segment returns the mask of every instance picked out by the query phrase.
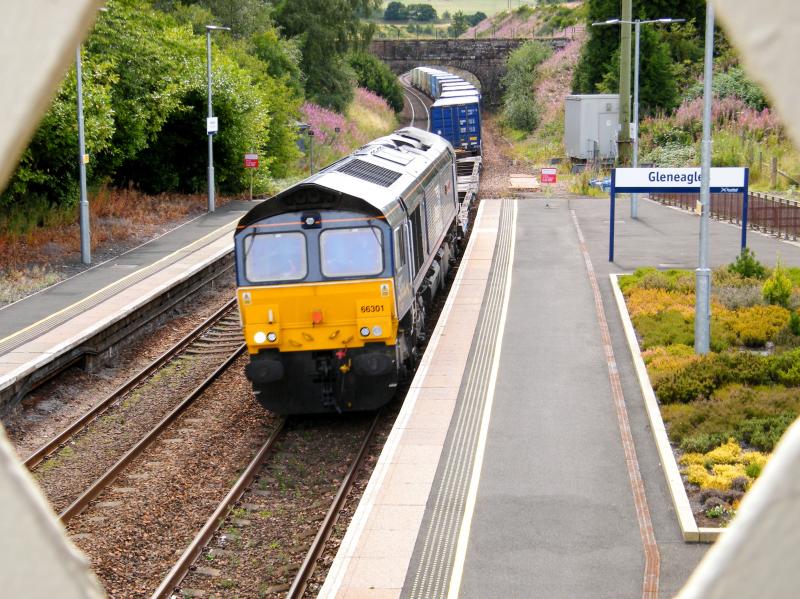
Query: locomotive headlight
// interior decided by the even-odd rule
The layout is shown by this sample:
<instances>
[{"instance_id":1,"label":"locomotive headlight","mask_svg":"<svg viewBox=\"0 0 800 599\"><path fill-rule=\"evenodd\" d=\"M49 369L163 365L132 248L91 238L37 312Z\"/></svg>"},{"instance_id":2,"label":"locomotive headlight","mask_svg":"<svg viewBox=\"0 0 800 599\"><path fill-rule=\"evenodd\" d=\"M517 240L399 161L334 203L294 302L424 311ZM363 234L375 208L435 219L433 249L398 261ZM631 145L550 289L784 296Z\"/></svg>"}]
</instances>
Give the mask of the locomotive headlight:
<instances>
[{"instance_id":1,"label":"locomotive headlight","mask_svg":"<svg viewBox=\"0 0 800 599\"><path fill-rule=\"evenodd\" d=\"M260 331L257 331L254 336L254 340L256 344L263 344L267 340L267 336L264 332Z\"/></svg>"},{"instance_id":2,"label":"locomotive headlight","mask_svg":"<svg viewBox=\"0 0 800 599\"><path fill-rule=\"evenodd\" d=\"M364 337L369 336L370 332L370 330L369 328L365 326L360 329L360 334Z\"/></svg>"},{"instance_id":3,"label":"locomotive headlight","mask_svg":"<svg viewBox=\"0 0 800 599\"><path fill-rule=\"evenodd\" d=\"M269 332L266 337L267 340L271 343L272 343L276 342L277 338L277 334L273 332Z\"/></svg>"},{"instance_id":4,"label":"locomotive headlight","mask_svg":"<svg viewBox=\"0 0 800 599\"><path fill-rule=\"evenodd\" d=\"M382 334L382 329L379 325L375 325L374 327L373 325L372 332L373 336L380 337Z\"/></svg>"}]
</instances>

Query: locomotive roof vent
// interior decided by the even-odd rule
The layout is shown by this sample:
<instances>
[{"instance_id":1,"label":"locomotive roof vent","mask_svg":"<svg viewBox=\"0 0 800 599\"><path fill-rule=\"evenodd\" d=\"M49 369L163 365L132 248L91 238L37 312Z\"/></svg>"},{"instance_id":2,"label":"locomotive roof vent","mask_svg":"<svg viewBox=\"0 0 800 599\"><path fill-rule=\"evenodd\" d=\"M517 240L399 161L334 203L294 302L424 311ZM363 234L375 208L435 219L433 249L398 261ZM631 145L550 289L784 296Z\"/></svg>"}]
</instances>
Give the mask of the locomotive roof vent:
<instances>
[{"instance_id":1,"label":"locomotive roof vent","mask_svg":"<svg viewBox=\"0 0 800 599\"><path fill-rule=\"evenodd\" d=\"M402 176L402 174L367 162L359 159L354 159L338 168L337 171L384 187L389 187Z\"/></svg>"}]
</instances>

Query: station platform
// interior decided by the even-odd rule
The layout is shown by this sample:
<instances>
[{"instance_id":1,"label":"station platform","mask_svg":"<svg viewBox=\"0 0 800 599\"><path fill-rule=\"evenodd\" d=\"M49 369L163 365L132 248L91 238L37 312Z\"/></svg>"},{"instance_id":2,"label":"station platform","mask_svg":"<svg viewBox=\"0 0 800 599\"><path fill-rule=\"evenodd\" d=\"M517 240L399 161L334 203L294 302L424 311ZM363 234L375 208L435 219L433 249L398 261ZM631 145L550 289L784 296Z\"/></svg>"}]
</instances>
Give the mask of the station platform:
<instances>
[{"instance_id":1,"label":"station platform","mask_svg":"<svg viewBox=\"0 0 800 599\"><path fill-rule=\"evenodd\" d=\"M615 263L608 263L609 204L607 198L542 198L482 201L466 253L426 353L320 592L322 598L513 597L586 598L671 597L679 591L709 546L685 542L663 473L609 277L645 266L694 269L697 265L699 217L640 198L639 219L630 219L628 201L617 199ZM747 243L762 263L800 265L800 246L751 232ZM710 259L713 266L731 263L739 253L740 228L712 220L710 227Z\"/></svg>"},{"instance_id":2,"label":"station platform","mask_svg":"<svg viewBox=\"0 0 800 599\"><path fill-rule=\"evenodd\" d=\"M94 336L129 317L170 290L188 281L233 251L233 233L236 223L255 203L244 201L234 201L220 207L213 213L202 215L157 238L28 297L0 309L0 408L18 398L30 385L28 378L32 373L47 372L47 365L74 359L85 353L97 352L97 348L90 342Z\"/></svg>"}]
</instances>

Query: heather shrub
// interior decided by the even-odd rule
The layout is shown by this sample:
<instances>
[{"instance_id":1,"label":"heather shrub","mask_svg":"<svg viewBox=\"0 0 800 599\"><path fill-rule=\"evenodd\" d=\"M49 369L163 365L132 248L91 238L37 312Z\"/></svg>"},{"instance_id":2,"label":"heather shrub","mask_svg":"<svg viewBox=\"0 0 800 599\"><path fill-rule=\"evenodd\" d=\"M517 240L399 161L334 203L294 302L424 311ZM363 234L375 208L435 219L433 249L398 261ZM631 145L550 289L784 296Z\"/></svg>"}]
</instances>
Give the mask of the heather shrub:
<instances>
[{"instance_id":1,"label":"heather shrub","mask_svg":"<svg viewBox=\"0 0 800 599\"><path fill-rule=\"evenodd\" d=\"M800 313L795 310L790 314L789 325L789 329L794 336L800 336Z\"/></svg>"},{"instance_id":2,"label":"heather shrub","mask_svg":"<svg viewBox=\"0 0 800 599\"><path fill-rule=\"evenodd\" d=\"M735 311L725 311L715 316L735 334L738 343L747 347L763 347L768 341L772 341L775 337L788 323L790 314L788 310L779 306L773 306L757 305L745 308L741 308Z\"/></svg>"},{"instance_id":3,"label":"heather shrub","mask_svg":"<svg viewBox=\"0 0 800 599\"><path fill-rule=\"evenodd\" d=\"M784 307L788 307L792 292L792 283L779 259L775 268L770 276L763 285L762 290L764 301L770 304L776 304Z\"/></svg>"},{"instance_id":4,"label":"heather shrub","mask_svg":"<svg viewBox=\"0 0 800 599\"><path fill-rule=\"evenodd\" d=\"M655 385L664 378L673 374L684 367L689 363L700 358L695 353L693 348L687 345L681 344L675 344L667 346L658 346L645 351L641 354L646 365L651 384Z\"/></svg>"},{"instance_id":5,"label":"heather shrub","mask_svg":"<svg viewBox=\"0 0 800 599\"><path fill-rule=\"evenodd\" d=\"M694 345L693 319L686 319L678 310L666 310L656 314L641 315L632 319L640 340L640 348L647 349L658 346L678 344L687 345Z\"/></svg>"},{"instance_id":6,"label":"heather shrub","mask_svg":"<svg viewBox=\"0 0 800 599\"><path fill-rule=\"evenodd\" d=\"M681 404L662 404L661 409L664 420L667 425L670 440L686 452L706 452L730 438L763 451L771 451L779 439L800 411L800 398L796 389L781 387L750 387L739 384L730 384L715 391L710 399Z\"/></svg>"},{"instance_id":7,"label":"heather shrub","mask_svg":"<svg viewBox=\"0 0 800 599\"><path fill-rule=\"evenodd\" d=\"M726 308L733 310L755 306L762 303L762 293L760 285L735 285L717 286L713 288L713 296ZM744 279L739 280L744 281Z\"/></svg>"},{"instance_id":8,"label":"heather shrub","mask_svg":"<svg viewBox=\"0 0 800 599\"><path fill-rule=\"evenodd\" d=\"M712 498L719 498L731 503L740 499L742 493L749 485L754 477L748 476L748 466L755 464L763 465L766 461L766 456L758 452L743 451L739 443L732 437L725 442L705 453L691 453L683 455L678 461L684 466L683 472L689 482L697 485L703 489L722 491L725 495L712 492L706 494L702 499L703 503Z\"/></svg>"},{"instance_id":9,"label":"heather shrub","mask_svg":"<svg viewBox=\"0 0 800 599\"><path fill-rule=\"evenodd\" d=\"M755 258L755 255L749 248L745 247L734 262L728 265L728 270L736 273L745 278L751 278L762 279L766 277L767 271L765 267Z\"/></svg>"},{"instance_id":10,"label":"heather shrub","mask_svg":"<svg viewBox=\"0 0 800 599\"><path fill-rule=\"evenodd\" d=\"M746 419L737 424L736 429L736 437L749 445L753 446L768 452L773 450L775 446L789 426L794 422L796 414L785 412L777 415Z\"/></svg>"},{"instance_id":11,"label":"heather shrub","mask_svg":"<svg viewBox=\"0 0 800 599\"><path fill-rule=\"evenodd\" d=\"M694 293L694 275L691 271L674 269L663 271L658 270L652 267L638 268L632 275L625 275L619 278L619 285L622 291L627 295L629 290L635 287L650 289L664 289L662 290L684 293Z\"/></svg>"},{"instance_id":12,"label":"heather shrub","mask_svg":"<svg viewBox=\"0 0 800 599\"><path fill-rule=\"evenodd\" d=\"M695 300L693 294L679 293L672 293L662 288L644 288L638 287L630 290L626 303L631 318L646 315L655 315L670 310L678 311L684 319L691 319L694 314L694 306Z\"/></svg>"}]
</instances>

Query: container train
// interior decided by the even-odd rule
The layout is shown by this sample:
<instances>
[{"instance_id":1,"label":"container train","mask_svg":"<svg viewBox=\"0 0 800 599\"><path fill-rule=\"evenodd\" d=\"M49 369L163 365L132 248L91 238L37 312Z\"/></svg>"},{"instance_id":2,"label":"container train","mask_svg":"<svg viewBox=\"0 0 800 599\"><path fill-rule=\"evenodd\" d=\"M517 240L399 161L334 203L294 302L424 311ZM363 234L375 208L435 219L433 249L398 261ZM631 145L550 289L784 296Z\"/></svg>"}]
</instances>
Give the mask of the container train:
<instances>
[{"instance_id":1,"label":"container train","mask_svg":"<svg viewBox=\"0 0 800 599\"><path fill-rule=\"evenodd\" d=\"M414 368L434 295L441 289L464 234L457 221L459 202L456 188L455 151L443 137L415 128L405 128L377 140L253 208L239 221L234 239L238 303L250 360L245 370L260 404L281 415L372 410L389 402L402 375Z\"/></svg>"},{"instance_id":2,"label":"container train","mask_svg":"<svg viewBox=\"0 0 800 599\"><path fill-rule=\"evenodd\" d=\"M432 98L434 102L430 109L431 131L447 139L459 153L478 156L481 152L481 130L480 93L472 84L457 76L445 71L429 67L417 67L410 72L412 85Z\"/></svg>"}]
</instances>

